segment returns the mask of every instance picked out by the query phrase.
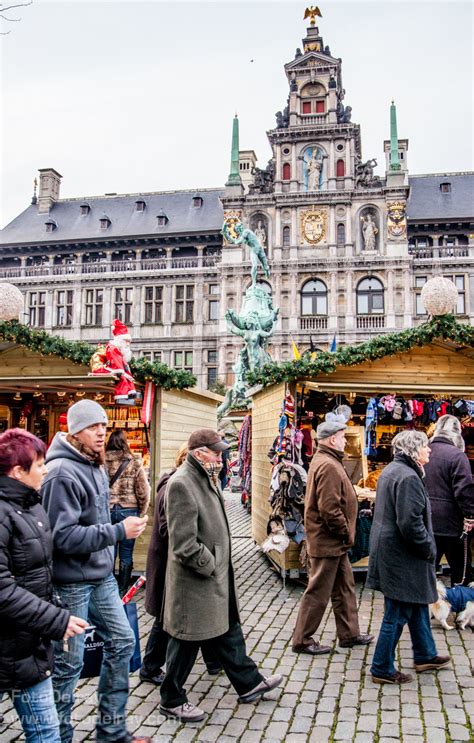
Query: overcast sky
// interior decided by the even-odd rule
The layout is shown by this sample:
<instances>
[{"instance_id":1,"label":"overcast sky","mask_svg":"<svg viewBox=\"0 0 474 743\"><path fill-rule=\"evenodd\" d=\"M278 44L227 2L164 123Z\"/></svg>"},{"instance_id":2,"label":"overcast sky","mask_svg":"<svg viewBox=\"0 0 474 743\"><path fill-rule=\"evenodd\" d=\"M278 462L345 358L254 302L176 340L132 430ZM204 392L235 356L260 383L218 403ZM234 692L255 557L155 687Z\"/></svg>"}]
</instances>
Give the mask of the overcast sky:
<instances>
[{"instance_id":1,"label":"overcast sky","mask_svg":"<svg viewBox=\"0 0 474 743\"><path fill-rule=\"evenodd\" d=\"M282 65L291 60L305 33L304 2L210 2L108 1L104 2L35 0L33 5L11 13L23 19L11 26L11 33L0 37L2 76L1 86L2 162L1 226L9 222L29 204L37 168L54 167L62 174L61 197L92 196L108 192L129 193L203 187L221 187L229 174L232 118L237 110L240 122L240 149L255 149L262 168L272 154L264 132L275 125L274 113L284 107L289 89ZM470 1L376 2L321 0L320 31L333 56L342 58L346 105L352 105L352 122L361 123L363 158L375 157L383 164L383 140L389 136L389 107L392 96L397 103L399 138L409 138L408 165L411 174L473 169L473 6Z\"/></svg>"}]
</instances>

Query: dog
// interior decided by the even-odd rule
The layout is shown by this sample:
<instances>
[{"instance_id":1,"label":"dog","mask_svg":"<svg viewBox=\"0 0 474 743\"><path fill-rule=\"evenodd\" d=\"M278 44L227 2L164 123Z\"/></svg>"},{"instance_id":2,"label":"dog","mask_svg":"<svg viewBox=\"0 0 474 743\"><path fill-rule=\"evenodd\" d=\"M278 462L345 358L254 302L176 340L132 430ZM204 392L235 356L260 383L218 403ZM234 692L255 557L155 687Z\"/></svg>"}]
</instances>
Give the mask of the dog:
<instances>
[{"instance_id":1,"label":"dog","mask_svg":"<svg viewBox=\"0 0 474 743\"><path fill-rule=\"evenodd\" d=\"M447 588L441 581L437 581L438 600L430 606L431 615L439 621L442 627L446 630L454 629L454 626L450 626L447 621L451 612L456 613L456 623L460 629L464 630L469 626L474 633L474 581L467 586L456 586L453 588Z\"/></svg>"}]
</instances>

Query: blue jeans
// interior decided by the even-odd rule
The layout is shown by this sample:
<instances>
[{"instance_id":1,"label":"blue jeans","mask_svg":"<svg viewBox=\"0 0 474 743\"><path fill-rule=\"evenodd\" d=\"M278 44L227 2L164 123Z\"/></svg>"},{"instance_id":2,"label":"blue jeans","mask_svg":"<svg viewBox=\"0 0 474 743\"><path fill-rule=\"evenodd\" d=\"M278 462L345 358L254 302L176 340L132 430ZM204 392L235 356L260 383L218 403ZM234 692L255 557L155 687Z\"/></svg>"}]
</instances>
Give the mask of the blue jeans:
<instances>
[{"instance_id":1,"label":"blue jeans","mask_svg":"<svg viewBox=\"0 0 474 743\"><path fill-rule=\"evenodd\" d=\"M31 687L19 690L15 690L10 693L11 698L25 733L25 743L61 743L58 714L54 702L53 688L51 678L47 679Z\"/></svg>"},{"instance_id":2,"label":"blue jeans","mask_svg":"<svg viewBox=\"0 0 474 743\"><path fill-rule=\"evenodd\" d=\"M96 727L96 737L98 742L117 743L126 737L125 715L129 689L129 662L135 648L135 638L123 609L115 578L111 575L97 583L82 583L59 585L55 587L61 598L63 605L69 609L73 615L86 619L99 630L104 640L103 661L98 687L98 707ZM63 649L63 642L55 642L55 668L53 677L56 705L60 721L61 743L71 743L73 739L73 729L71 723L71 714L74 701L74 691L77 685L83 664L84 644L84 634L69 639L67 652Z\"/></svg>"},{"instance_id":3,"label":"blue jeans","mask_svg":"<svg viewBox=\"0 0 474 743\"><path fill-rule=\"evenodd\" d=\"M115 549L115 559L118 551L120 561L128 565L133 565L133 554L135 539L124 539L116 544ZM130 516L138 516L138 510L131 508L122 508L116 505L112 507L110 512L112 524L120 523L126 518Z\"/></svg>"},{"instance_id":4,"label":"blue jeans","mask_svg":"<svg viewBox=\"0 0 474 743\"><path fill-rule=\"evenodd\" d=\"M385 597L385 611L371 667L371 673L376 676L392 676L396 671L394 663L396 648L405 625L408 625L411 638L415 663L424 663L437 656L437 651L433 637L430 623L429 606L402 602Z\"/></svg>"}]
</instances>

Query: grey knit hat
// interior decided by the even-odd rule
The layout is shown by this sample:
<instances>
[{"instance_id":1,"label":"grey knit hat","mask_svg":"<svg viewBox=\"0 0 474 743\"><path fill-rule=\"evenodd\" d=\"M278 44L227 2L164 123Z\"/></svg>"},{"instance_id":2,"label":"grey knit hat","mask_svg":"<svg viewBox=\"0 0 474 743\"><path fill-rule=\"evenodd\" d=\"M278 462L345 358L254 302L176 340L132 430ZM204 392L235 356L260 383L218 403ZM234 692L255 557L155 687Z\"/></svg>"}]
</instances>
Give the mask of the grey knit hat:
<instances>
[{"instance_id":1,"label":"grey knit hat","mask_svg":"<svg viewBox=\"0 0 474 743\"><path fill-rule=\"evenodd\" d=\"M75 434L92 425L100 423L107 425L108 421L107 414L100 404L92 400L84 399L72 405L67 412L67 417L68 433Z\"/></svg>"},{"instance_id":2,"label":"grey knit hat","mask_svg":"<svg viewBox=\"0 0 474 743\"><path fill-rule=\"evenodd\" d=\"M318 440L322 440L326 439L340 431L345 429L347 424L346 416L342 415L337 415L333 413L328 413L325 417L325 421L318 425L316 432L316 437Z\"/></svg>"}]
</instances>

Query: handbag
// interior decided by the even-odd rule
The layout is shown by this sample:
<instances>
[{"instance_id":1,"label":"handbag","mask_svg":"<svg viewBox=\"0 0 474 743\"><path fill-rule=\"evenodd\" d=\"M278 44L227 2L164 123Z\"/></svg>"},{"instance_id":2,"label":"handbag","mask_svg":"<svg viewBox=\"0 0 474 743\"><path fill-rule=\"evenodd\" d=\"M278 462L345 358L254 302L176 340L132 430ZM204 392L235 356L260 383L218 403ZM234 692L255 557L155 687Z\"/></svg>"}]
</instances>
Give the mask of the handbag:
<instances>
[{"instance_id":1,"label":"handbag","mask_svg":"<svg viewBox=\"0 0 474 743\"><path fill-rule=\"evenodd\" d=\"M124 460L120 465L115 473L112 477L109 482L109 488L111 488L120 477L125 470L132 461L131 457L128 459Z\"/></svg>"},{"instance_id":2,"label":"handbag","mask_svg":"<svg viewBox=\"0 0 474 743\"><path fill-rule=\"evenodd\" d=\"M88 678L100 676L103 657L104 640L99 630L92 628L86 631L84 647L83 666L81 673L80 678ZM130 660L130 673L137 670L142 666L139 638L137 607L136 603L131 602L122 606L135 636L135 646L133 654Z\"/></svg>"}]
</instances>

